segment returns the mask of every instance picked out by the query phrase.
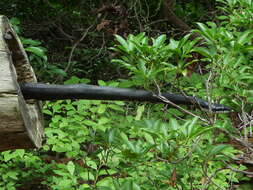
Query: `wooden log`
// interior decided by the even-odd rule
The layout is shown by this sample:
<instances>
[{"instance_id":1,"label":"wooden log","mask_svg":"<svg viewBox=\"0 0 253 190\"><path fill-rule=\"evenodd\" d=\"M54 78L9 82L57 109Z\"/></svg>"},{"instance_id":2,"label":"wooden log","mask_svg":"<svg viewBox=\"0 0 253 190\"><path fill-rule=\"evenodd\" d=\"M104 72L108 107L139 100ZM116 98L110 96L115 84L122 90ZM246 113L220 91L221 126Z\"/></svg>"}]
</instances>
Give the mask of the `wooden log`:
<instances>
[{"instance_id":1,"label":"wooden log","mask_svg":"<svg viewBox=\"0 0 253 190\"><path fill-rule=\"evenodd\" d=\"M8 19L4 16L0 16L0 151L12 149L41 147L43 134L43 121L40 102L35 100L31 101L25 101L18 85L19 82L37 82L35 75L22 45L17 35L10 25Z\"/></svg>"}]
</instances>

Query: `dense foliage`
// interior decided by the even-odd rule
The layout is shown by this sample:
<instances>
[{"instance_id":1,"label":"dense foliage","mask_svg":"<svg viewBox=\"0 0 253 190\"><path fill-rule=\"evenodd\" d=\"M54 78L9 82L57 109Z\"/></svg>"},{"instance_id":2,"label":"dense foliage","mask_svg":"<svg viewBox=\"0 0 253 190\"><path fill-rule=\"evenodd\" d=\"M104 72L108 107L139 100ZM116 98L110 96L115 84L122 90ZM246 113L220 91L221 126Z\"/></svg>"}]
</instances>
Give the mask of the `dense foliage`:
<instances>
[{"instance_id":1,"label":"dense foliage","mask_svg":"<svg viewBox=\"0 0 253 190\"><path fill-rule=\"evenodd\" d=\"M212 102L219 102L231 107L236 112L218 114L212 113L208 110L190 110L188 106L175 109L171 104L156 104L90 100L62 100L44 103L43 111L46 122L44 146L39 150L13 150L2 152L0 156L0 188L6 190L24 189L81 190L95 189L100 190L159 190L190 189L195 190L235 189L240 181L250 181L253 175L243 163L243 159L252 153L252 145L250 141L252 134L253 106L253 6L252 0L217 0L217 8L207 6L197 1L178 3L175 7L175 13L189 22L198 21L190 34L177 35L171 31L170 37L166 31L166 25L162 24L157 33L150 27L152 19L158 18L162 1L128 1L126 6L131 8L128 14L136 15L132 19L141 29L135 34L126 35L120 32L115 33L115 42L110 35L101 49L97 49L99 41L94 41L102 30L108 30L106 21L97 23L92 16L81 12L98 4L89 2L76 4L71 1L63 1L63 3L54 3L50 1L38 7L38 12L31 9L23 13L18 12L11 21L16 30L22 36L26 36L21 39L40 80L51 81L56 77L58 82L65 79L65 84L86 83L96 83L102 86L143 88L152 91L161 99L160 90L197 96ZM27 17L35 22L45 11L43 6L50 6L48 19L55 16L55 12L73 15L66 19L78 25L85 15L91 20L84 25L96 22L98 31L86 32L94 46L85 45L77 48L74 42L72 48L64 43L67 50L71 49L69 60L56 57L50 51L57 50L54 43L49 41L46 47L40 40L33 40L23 32L22 21ZM93 75L108 70L108 65L116 71L113 75L113 80L106 82ZM205 22L201 20L207 7L210 12L215 11L217 16L211 21ZM90 63L94 68L85 69L81 64L83 59L87 60L94 57ZM15 1L12 8L18 10L23 9L27 2L23 4ZM79 63L71 60L80 55ZM99 64L99 70L94 69L100 61L105 64ZM134 5L146 7L136 10ZM31 1L35 4L42 1ZM72 27L66 27L67 32Z\"/></svg>"}]
</instances>

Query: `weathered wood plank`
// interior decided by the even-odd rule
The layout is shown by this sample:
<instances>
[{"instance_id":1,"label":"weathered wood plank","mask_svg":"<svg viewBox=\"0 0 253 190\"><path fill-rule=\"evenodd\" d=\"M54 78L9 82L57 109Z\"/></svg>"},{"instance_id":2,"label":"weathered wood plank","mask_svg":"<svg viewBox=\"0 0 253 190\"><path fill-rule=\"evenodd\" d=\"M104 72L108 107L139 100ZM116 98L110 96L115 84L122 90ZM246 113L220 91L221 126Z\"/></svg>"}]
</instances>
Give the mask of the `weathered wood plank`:
<instances>
[{"instance_id":1,"label":"weathered wood plank","mask_svg":"<svg viewBox=\"0 0 253 190\"><path fill-rule=\"evenodd\" d=\"M1 93L15 93L16 91L15 86L14 88L13 81L11 75L9 60L10 58L10 52L4 40L3 41L4 32L3 27L1 27L0 34L1 39L0 42L0 79L1 83L0 88L0 95L1 97Z\"/></svg>"},{"instance_id":2,"label":"weathered wood plank","mask_svg":"<svg viewBox=\"0 0 253 190\"><path fill-rule=\"evenodd\" d=\"M9 55L7 53L3 52L0 51L0 79L1 83L0 88L0 97L1 95L1 94L8 93L15 94L16 92L15 86L14 86L12 78L12 75L10 71L10 66L8 62L9 62Z\"/></svg>"},{"instance_id":3,"label":"weathered wood plank","mask_svg":"<svg viewBox=\"0 0 253 190\"><path fill-rule=\"evenodd\" d=\"M18 37L11 27L7 18L3 16L0 16L0 151L8 149L42 147L42 138L44 134L43 127L43 121L40 102L36 101L25 101L19 87L18 82L37 82L35 75L22 45Z\"/></svg>"},{"instance_id":4,"label":"weathered wood plank","mask_svg":"<svg viewBox=\"0 0 253 190\"><path fill-rule=\"evenodd\" d=\"M6 96L4 97L0 97L0 135L1 133L12 132L23 132L25 131L24 124L19 108L19 104L18 100L17 95L6 94Z\"/></svg>"}]
</instances>

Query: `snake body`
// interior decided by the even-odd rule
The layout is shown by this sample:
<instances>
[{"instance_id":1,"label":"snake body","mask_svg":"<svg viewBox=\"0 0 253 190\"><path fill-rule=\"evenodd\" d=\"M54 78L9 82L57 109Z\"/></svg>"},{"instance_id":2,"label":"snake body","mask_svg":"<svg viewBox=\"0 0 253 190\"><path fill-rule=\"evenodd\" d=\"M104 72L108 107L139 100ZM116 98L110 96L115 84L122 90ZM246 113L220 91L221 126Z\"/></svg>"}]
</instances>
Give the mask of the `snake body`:
<instances>
[{"instance_id":1,"label":"snake body","mask_svg":"<svg viewBox=\"0 0 253 190\"><path fill-rule=\"evenodd\" d=\"M123 88L118 88L101 86L82 84L64 85L60 85L37 83L21 83L20 86L21 91L25 99L49 100L72 99L79 99L102 100L111 100L134 101L159 103L164 102L152 93L152 92L144 90L139 90ZM167 99L175 104L186 105L194 105L198 108L205 109L209 110L213 112L228 112L232 109L221 104L210 104L206 101L202 99L190 96L186 96L169 93L162 93L161 95Z\"/></svg>"}]
</instances>

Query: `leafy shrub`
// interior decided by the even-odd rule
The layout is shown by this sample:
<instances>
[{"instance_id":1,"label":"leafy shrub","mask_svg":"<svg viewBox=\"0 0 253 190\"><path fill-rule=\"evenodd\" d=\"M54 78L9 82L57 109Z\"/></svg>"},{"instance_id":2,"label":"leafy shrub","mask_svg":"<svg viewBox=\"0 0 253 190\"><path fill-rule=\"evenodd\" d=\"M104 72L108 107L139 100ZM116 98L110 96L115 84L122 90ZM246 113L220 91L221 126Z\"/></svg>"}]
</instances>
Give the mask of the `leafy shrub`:
<instances>
[{"instance_id":1,"label":"leafy shrub","mask_svg":"<svg viewBox=\"0 0 253 190\"><path fill-rule=\"evenodd\" d=\"M32 179L48 186L52 189L133 189L173 189L177 188L186 189L194 188L199 189L203 188L216 189L217 184L223 188L229 187L230 182L237 182L239 176L227 168L225 163L238 151L226 145L214 145L219 140L225 138L222 136L214 138L217 127L211 127L203 126L196 117L185 122L171 119L169 123L161 120L160 118L169 118L169 113L165 117L163 111L151 116L150 111L143 104L136 108L119 101L115 102L87 100L71 101L65 101L47 102L44 107L44 113L51 117L49 125L45 132L47 141L40 153L39 157L30 153L26 153L22 150L3 152L1 159L5 164L0 165L1 171L5 173L11 167L12 171L2 176L2 185L8 189L14 189ZM87 82L87 80L79 80L75 77L66 83ZM101 85L108 85L117 86L119 83L106 83L99 81ZM29 172L22 172L23 168Z\"/></svg>"},{"instance_id":2,"label":"leafy shrub","mask_svg":"<svg viewBox=\"0 0 253 190\"><path fill-rule=\"evenodd\" d=\"M138 190L209 189L229 189L233 183L237 183L241 179L247 180L242 174L234 172L246 169L244 165L236 165L229 162L240 152L226 144L228 140L227 133L231 136L236 134L227 115L213 116L207 112L207 119L213 119L212 123L204 123L197 117L192 117L173 108L162 105L155 105L106 101L84 100L61 100L54 102L45 102L43 112L47 116L46 141L42 149L36 152L20 150L6 151L0 154L0 187L7 190L26 189L33 184L37 188L42 185L46 188L57 190L83 189L114 190ZM203 98L218 100L229 105L234 109L248 114L252 109L252 76L252 30L248 29L247 25L252 16L247 10L252 10L252 4L245 0L225 1L218 1L226 4L221 7L226 14L220 17L221 23L209 22L205 24L198 23L199 29L193 31L200 36L194 40L190 40L190 36L186 36L179 40L172 39L168 42L164 35L154 38L147 38L144 33L135 36L130 34L126 40L119 36L115 36L119 44L112 49L121 53L121 57L112 61L128 69L130 79L119 82L110 82L98 81L99 85L104 85L116 87L137 86L152 90L158 88L167 89L168 83L190 94L197 94ZM36 60L44 61L45 50L35 41L28 40L26 48ZM189 71L188 66L196 62L206 63L200 67L207 72L197 72L186 78ZM73 77L65 83L89 83L89 80ZM250 125L246 125L246 130L250 131ZM204 113L195 111L203 117ZM202 55L196 58L195 53Z\"/></svg>"}]
</instances>

